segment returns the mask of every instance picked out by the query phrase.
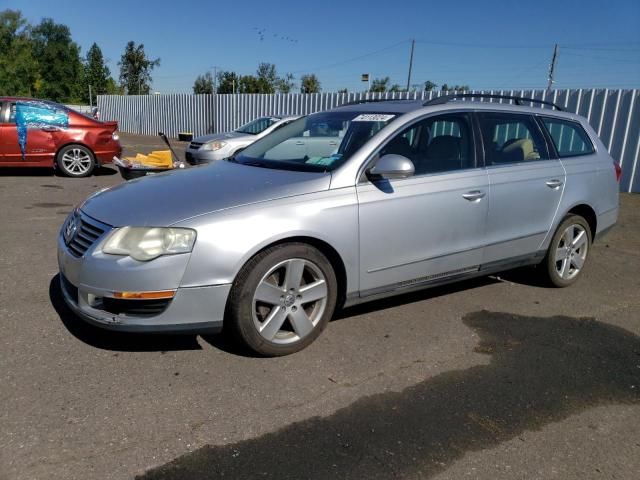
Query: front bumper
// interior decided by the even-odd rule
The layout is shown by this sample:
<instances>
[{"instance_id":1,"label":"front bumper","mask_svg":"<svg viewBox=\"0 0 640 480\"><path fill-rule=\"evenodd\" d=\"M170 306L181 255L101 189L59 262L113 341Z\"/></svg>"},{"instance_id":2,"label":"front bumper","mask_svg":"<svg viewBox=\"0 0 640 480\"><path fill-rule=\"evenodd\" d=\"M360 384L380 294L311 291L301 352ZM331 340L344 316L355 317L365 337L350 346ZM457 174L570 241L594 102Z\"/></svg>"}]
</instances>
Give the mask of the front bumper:
<instances>
[{"instance_id":1,"label":"front bumper","mask_svg":"<svg viewBox=\"0 0 640 480\"><path fill-rule=\"evenodd\" d=\"M180 282L188 263L189 255L177 255L161 257L150 262L137 262L127 257L116 257L103 254L96 250L102 239L101 237L80 257L73 255L64 242L63 235L58 235L58 258L61 288L65 302L79 317L97 326L122 331L209 333L219 331L222 327L226 303L231 284L194 287L180 287ZM142 300L119 300L114 298L114 291L155 291L176 290L172 299L150 304ZM130 308L139 305L143 308Z\"/></svg>"},{"instance_id":2,"label":"front bumper","mask_svg":"<svg viewBox=\"0 0 640 480\"><path fill-rule=\"evenodd\" d=\"M224 148L218 151L205 150L192 148L188 148L185 152L185 161L191 165L199 165L209 163L213 161L222 160L228 157L229 155L228 151Z\"/></svg>"}]
</instances>

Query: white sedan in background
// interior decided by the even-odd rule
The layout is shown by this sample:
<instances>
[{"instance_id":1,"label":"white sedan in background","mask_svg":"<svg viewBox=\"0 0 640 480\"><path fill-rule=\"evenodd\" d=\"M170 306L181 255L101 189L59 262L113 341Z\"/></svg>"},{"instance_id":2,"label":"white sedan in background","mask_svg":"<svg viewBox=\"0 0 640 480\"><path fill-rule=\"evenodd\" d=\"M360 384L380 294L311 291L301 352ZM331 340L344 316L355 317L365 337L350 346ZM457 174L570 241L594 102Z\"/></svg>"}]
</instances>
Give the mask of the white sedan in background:
<instances>
[{"instance_id":1,"label":"white sedan in background","mask_svg":"<svg viewBox=\"0 0 640 480\"><path fill-rule=\"evenodd\" d=\"M192 165L202 164L231 157L257 140L298 118L297 116L267 116L260 117L230 132L204 135L196 138L191 142L185 153L186 162Z\"/></svg>"}]
</instances>

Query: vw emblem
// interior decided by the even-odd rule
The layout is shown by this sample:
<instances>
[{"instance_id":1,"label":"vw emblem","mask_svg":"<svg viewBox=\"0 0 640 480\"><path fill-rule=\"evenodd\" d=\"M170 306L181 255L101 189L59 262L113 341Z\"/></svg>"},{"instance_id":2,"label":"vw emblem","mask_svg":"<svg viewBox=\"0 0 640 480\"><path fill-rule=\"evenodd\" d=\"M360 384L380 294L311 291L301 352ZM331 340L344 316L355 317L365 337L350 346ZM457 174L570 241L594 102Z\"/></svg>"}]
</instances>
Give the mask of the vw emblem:
<instances>
[{"instance_id":1,"label":"vw emblem","mask_svg":"<svg viewBox=\"0 0 640 480\"><path fill-rule=\"evenodd\" d=\"M63 235L65 243L67 245L71 242L75 235L78 229L77 221L75 215L72 215L69 219L65 227Z\"/></svg>"}]
</instances>

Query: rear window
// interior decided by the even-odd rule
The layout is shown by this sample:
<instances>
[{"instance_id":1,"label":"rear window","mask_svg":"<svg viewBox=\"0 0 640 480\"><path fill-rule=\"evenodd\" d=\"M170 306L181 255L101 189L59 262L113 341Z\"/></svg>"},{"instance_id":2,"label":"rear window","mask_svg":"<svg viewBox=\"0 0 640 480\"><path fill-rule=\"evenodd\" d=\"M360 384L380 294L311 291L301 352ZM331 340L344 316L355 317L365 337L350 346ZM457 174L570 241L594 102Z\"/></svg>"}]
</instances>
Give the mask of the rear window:
<instances>
[{"instance_id":1,"label":"rear window","mask_svg":"<svg viewBox=\"0 0 640 480\"><path fill-rule=\"evenodd\" d=\"M579 123L570 121L547 117L543 119L544 126L550 135L552 139L559 157L563 158L590 154L594 152L594 148L592 143L587 134Z\"/></svg>"}]
</instances>

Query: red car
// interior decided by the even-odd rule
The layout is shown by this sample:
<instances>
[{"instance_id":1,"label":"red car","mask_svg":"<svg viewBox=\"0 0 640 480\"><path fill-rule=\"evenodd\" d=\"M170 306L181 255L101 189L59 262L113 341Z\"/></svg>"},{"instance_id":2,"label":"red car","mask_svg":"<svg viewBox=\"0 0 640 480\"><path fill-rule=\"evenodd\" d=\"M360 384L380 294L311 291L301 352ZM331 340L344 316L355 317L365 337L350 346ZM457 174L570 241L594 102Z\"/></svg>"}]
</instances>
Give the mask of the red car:
<instances>
[{"instance_id":1,"label":"red car","mask_svg":"<svg viewBox=\"0 0 640 480\"><path fill-rule=\"evenodd\" d=\"M122 150L117 132L117 122L101 122L57 103L33 99L0 97L0 166L13 167L31 166L36 167L54 167L69 177L83 177L91 175L95 168L103 164L111 163L113 156L120 156Z\"/></svg>"}]
</instances>

